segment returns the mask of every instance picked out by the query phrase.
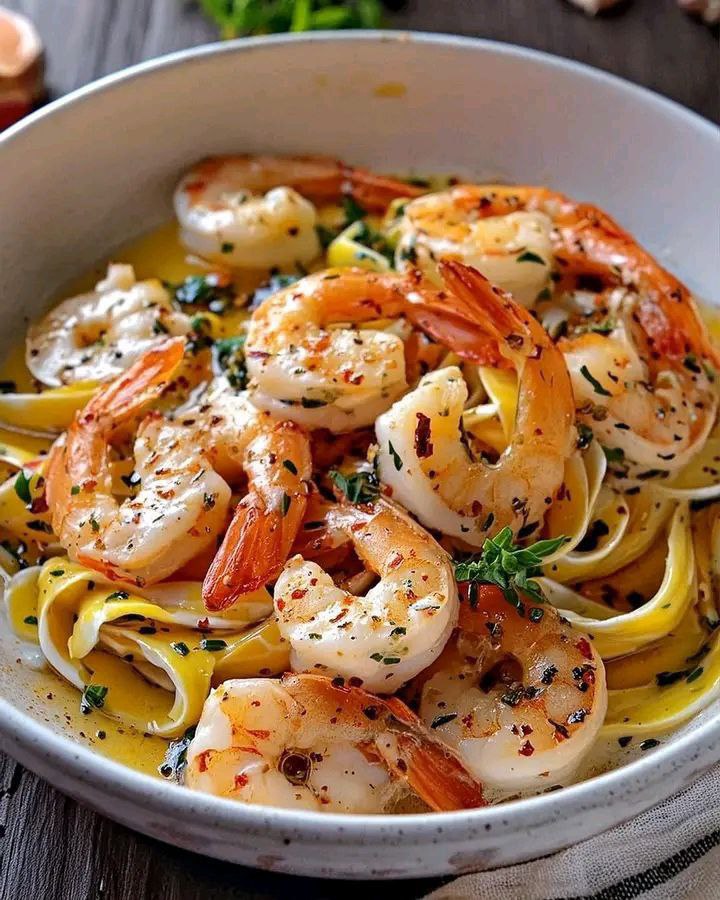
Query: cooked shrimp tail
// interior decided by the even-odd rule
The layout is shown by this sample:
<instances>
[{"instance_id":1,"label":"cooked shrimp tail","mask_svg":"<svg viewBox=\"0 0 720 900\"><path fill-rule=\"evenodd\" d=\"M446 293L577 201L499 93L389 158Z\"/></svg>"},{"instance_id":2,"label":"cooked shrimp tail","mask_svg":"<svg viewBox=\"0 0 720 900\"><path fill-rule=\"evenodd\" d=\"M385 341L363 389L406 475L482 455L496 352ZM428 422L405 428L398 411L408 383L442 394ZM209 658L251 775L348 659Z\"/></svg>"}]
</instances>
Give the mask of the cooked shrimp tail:
<instances>
[{"instance_id":1,"label":"cooked shrimp tail","mask_svg":"<svg viewBox=\"0 0 720 900\"><path fill-rule=\"evenodd\" d=\"M397 775L405 778L412 789L433 809L445 811L474 808L485 805L480 783L474 779L453 751L441 741L434 738L429 730L417 727L422 722L398 697L390 697L384 702L387 708L397 720L405 726L401 731L389 730L396 746L382 747L381 752L391 770Z\"/></svg>"},{"instance_id":2,"label":"cooked shrimp tail","mask_svg":"<svg viewBox=\"0 0 720 900\"><path fill-rule=\"evenodd\" d=\"M310 467L309 448L306 436L293 422L274 424L270 433L262 433L247 450L248 462L245 466L254 487L238 505L222 543L208 571L203 584L203 597L208 610L221 610L231 605L241 595L255 590L278 576L289 554L303 521L307 503L307 477Z\"/></svg>"}]
</instances>

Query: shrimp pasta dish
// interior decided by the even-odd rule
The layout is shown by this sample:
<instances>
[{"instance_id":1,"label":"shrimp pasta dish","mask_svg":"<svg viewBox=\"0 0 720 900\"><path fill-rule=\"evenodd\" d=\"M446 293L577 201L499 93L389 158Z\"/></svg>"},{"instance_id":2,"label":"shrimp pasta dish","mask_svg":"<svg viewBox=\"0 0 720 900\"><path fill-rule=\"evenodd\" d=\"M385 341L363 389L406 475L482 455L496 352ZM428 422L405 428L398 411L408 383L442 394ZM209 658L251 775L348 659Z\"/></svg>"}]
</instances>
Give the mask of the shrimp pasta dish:
<instances>
[{"instance_id":1,"label":"shrimp pasta dish","mask_svg":"<svg viewBox=\"0 0 720 900\"><path fill-rule=\"evenodd\" d=\"M4 631L16 648L16 680L28 679L78 741L187 788L243 803L330 812L383 814L467 809L557 789L650 751L720 696L720 358L718 318L601 209L543 187L479 184L448 177L394 178L325 158L227 156L202 160L183 174L174 192L175 221L119 250L114 260L65 289L4 366L0 398L0 563L4 584Z\"/></svg>"}]
</instances>

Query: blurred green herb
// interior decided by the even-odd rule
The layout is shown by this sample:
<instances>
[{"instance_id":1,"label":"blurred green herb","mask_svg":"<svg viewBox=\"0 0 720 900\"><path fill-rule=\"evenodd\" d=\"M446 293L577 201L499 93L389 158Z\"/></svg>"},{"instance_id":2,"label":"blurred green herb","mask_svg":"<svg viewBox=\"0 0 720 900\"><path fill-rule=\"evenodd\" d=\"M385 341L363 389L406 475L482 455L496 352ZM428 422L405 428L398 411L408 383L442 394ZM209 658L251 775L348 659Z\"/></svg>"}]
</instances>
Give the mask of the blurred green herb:
<instances>
[{"instance_id":1,"label":"blurred green herb","mask_svg":"<svg viewBox=\"0 0 720 900\"><path fill-rule=\"evenodd\" d=\"M383 26L383 3L378 0L346 0L340 3L329 0L198 0L200 8L218 25L223 38L231 38L248 35L259 35L291 31L298 32L317 30L363 28L378 28Z\"/></svg>"}]
</instances>

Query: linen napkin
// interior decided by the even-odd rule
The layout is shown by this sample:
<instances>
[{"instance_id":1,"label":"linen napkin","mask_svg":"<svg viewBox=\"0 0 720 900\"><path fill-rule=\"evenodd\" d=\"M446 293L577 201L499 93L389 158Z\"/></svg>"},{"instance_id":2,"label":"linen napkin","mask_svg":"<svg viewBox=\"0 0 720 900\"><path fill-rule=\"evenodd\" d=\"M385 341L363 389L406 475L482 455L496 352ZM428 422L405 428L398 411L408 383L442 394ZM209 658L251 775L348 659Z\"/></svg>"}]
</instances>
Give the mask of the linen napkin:
<instances>
[{"instance_id":1,"label":"linen napkin","mask_svg":"<svg viewBox=\"0 0 720 900\"><path fill-rule=\"evenodd\" d=\"M637 897L647 900L720 900L720 765L705 774L689 789L625 824L561 852L530 862L458 878L428 895L427 900L630 900Z\"/></svg>"}]
</instances>

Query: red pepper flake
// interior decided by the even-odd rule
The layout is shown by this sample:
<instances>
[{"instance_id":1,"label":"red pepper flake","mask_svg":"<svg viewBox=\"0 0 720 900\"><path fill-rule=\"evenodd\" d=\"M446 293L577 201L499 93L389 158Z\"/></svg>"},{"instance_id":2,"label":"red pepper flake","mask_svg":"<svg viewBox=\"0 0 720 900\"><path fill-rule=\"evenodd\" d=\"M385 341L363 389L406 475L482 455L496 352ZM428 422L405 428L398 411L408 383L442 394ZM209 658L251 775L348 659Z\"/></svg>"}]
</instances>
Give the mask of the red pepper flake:
<instances>
[{"instance_id":1,"label":"red pepper flake","mask_svg":"<svg viewBox=\"0 0 720 900\"><path fill-rule=\"evenodd\" d=\"M416 415L418 422L415 430L414 443L414 448L417 456L421 459L430 457L433 453L433 445L430 440L431 434L431 421L429 417L419 411Z\"/></svg>"},{"instance_id":2,"label":"red pepper flake","mask_svg":"<svg viewBox=\"0 0 720 900\"><path fill-rule=\"evenodd\" d=\"M297 600L302 599L307 593L307 589L296 589L292 591L291 596L292 599Z\"/></svg>"},{"instance_id":3,"label":"red pepper flake","mask_svg":"<svg viewBox=\"0 0 720 900\"><path fill-rule=\"evenodd\" d=\"M277 599L276 601L276 605L278 610L281 611L285 608L285 601L281 599Z\"/></svg>"},{"instance_id":4,"label":"red pepper flake","mask_svg":"<svg viewBox=\"0 0 720 900\"><path fill-rule=\"evenodd\" d=\"M248 733L259 739L263 740L267 740L270 736L270 730L259 729L255 730L247 729L247 733Z\"/></svg>"},{"instance_id":5,"label":"red pepper flake","mask_svg":"<svg viewBox=\"0 0 720 900\"><path fill-rule=\"evenodd\" d=\"M237 774L234 779L235 787L236 789L240 789L246 786L249 780L247 776L243 774Z\"/></svg>"},{"instance_id":6,"label":"red pepper flake","mask_svg":"<svg viewBox=\"0 0 720 900\"><path fill-rule=\"evenodd\" d=\"M535 749L529 740L528 740L522 745L518 752L521 755L528 757L533 755Z\"/></svg>"},{"instance_id":7,"label":"red pepper flake","mask_svg":"<svg viewBox=\"0 0 720 900\"><path fill-rule=\"evenodd\" d=\"M209 618L205 618L197 621L197 626L198 630L203 631L210 631Z\"/></svg>"},{"instance_id":8,"label":"red pepper flake","mask_svg":"<svg viewBox=\"0 0 720 900\"><path fill-rule=\"evenodd\" d=\"M575 645L576 649L578 649L585 659L592 659L593 655L591 646L587 639L581 638Z\"/></svg>"},{"instance_id":9,"label":"red pepper flake","mask_svg":"<svg viewBox=\"0 0 720 900\"><path fill-rule=\"evenodd\" d=\"M207 758L212 752L211 750L207 750L198 754L198 767L200 772L204 772L208 769L207 762Z\"/></svg>"},{"instance_id":10,"label":"red pepper flake","mask_svg":"<svg viewBox=\"0 0 720 900\"><path fill-rule=\"evenodd\" d=\"M402 563L404 558L402 554L397 551L393 558L389 561L388 566L390 569L394 569L398 567Z\"/></svg>"}]
</instances>

